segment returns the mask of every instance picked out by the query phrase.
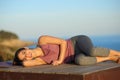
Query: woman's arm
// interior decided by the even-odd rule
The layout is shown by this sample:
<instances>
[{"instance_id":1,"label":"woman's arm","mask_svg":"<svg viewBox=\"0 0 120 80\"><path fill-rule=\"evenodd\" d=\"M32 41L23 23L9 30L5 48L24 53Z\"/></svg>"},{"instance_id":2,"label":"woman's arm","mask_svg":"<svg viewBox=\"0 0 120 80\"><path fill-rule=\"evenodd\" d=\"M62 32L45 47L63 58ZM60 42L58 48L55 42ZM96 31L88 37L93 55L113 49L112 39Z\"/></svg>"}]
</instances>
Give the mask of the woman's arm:
<instances>
[{"instance_id":1,"label":"woman's arm","mask_svg":"<svg viewBox=\"0 0 120 80\"><path fill-rule=\"evenodd\" d=\"M60 52L59 59L57 61L53 62L53 65L57 65L62 63L64 59L67 45L67 42L63 39L58 38L50 36L41 36L38 41L38 45L47 44L55 44L60 45Z\"/></svg>"},{"instance_id":2,"label":"woman's arm","mask_svg":"<svg viewBox=\"0 0 120 80\"><path fill-rule=\"evenodd\" d=\"M39 58L35 58L34 60L29 60L23 61L23 66L26 67L35 66L39 65L48 64L46 62Z\"/></svg>"}]
</instances>

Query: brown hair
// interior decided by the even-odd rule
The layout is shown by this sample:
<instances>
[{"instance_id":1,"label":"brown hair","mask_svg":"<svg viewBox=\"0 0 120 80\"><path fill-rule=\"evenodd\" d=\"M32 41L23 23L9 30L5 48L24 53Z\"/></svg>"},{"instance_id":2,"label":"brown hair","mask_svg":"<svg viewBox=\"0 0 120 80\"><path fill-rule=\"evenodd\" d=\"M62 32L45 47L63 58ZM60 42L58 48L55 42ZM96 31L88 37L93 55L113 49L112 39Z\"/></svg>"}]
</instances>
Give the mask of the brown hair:
<instances>
[{"instance_id":1,"label":"brown hair","mask_svg":"<svg viewBox=\"0 0 120 80\"><path fill-rule=\"evenodd\" d=\"M18 49L15 53L15 55L13 61L13 65L22 65L22 61L18 58L18 54L23 50L25 50L25 48L22 48Z\"/></svg>"}]
</instances>

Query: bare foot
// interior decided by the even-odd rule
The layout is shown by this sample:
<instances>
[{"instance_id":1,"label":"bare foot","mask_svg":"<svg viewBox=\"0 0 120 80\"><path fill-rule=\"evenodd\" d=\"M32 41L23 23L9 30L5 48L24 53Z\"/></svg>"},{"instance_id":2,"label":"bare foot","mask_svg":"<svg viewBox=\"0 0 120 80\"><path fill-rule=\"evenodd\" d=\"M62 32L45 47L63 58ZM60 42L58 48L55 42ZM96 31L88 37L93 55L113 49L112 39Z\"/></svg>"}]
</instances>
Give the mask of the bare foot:
<instances>
[{"instance_id":1,"label":"bare foot","mask_svg":"<svg viewBox=\"0 0 120 80\"><path fill-rule=\"evenodd\" d=\"M118 56L108 56L111 58L109 59L118 63L118 59L120 63L120 57Z\"/></svg>"},{"instance_id":2,"label":"bare foot","mask_svg":"<svg viewBox=\"0 0 120 80\"><path fill-rule=\"evenodd\" d=\"M117 63L119 63L120 65L120 56L117 61Z\"/></svg>"}]
</instances>

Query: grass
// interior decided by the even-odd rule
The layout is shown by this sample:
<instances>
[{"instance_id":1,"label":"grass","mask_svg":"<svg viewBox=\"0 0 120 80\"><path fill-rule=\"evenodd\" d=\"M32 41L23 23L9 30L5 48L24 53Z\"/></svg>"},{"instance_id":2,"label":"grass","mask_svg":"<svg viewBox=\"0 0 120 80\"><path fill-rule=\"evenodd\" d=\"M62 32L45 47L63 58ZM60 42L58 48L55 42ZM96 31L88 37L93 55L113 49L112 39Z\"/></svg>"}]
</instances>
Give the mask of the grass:
<instances>
[{"instance_id":1,"label":"grass","mask_svg":"<svg viewBox=\"0 0 120 80\"><path fill-rule=\"evenodd\" d=\"M31 42L19 40L19 38L15 33L7 31L1 30L0 31L0 61L4 61L13 60L15 51L19 48L22 47L28 46L33 44L33 42Z\"/></svg>"},{"instance_id":2,"label":"grass","mask_svg":"<svg viewBox=\"0 0 120 80\"><path fill-rule=\"evenodd\" d=\"M2 45L0 45L0 61L5 61L12 60L14 56L13 51L14 53L15 49L13 50L9 47Z\"/></svg>"},{"instance_id":3,"label":"grass","mask_svg":"<svg viewBox=\"0 0 120 80\"><path fill-rule=\"evenodd\" d=\"M22 41L18 39L12 39L10 40L1 41L0 44L0 61L6 61L13 60L15 51L19 48L22 47L28 46L33 44L33 42L23 41ZM17 44L17 45L16 46L16 44Z\"/></svg>"}]
</instances>

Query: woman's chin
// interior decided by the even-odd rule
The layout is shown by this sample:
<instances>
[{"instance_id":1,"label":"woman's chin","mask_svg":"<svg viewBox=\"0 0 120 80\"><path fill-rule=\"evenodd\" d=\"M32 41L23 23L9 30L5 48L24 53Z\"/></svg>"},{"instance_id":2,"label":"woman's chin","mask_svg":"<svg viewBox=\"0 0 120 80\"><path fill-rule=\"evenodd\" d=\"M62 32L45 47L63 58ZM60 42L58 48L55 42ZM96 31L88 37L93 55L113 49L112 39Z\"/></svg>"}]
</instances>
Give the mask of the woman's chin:
<instances>
[{"instance_id":1,"label":"woman's chin","mask_svg":"<svg viewBox=\"0 0 120 80\"><path fill-rule=\"evenodd\" d=\"M34 58L28 58L25 60L32 60Z\"/></svg>"}]
</instances>

